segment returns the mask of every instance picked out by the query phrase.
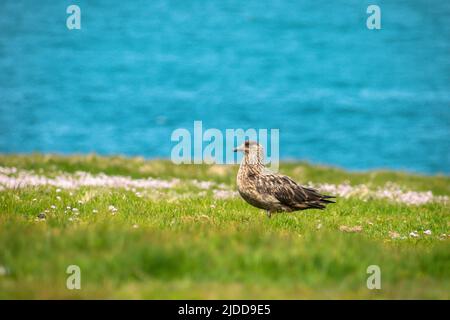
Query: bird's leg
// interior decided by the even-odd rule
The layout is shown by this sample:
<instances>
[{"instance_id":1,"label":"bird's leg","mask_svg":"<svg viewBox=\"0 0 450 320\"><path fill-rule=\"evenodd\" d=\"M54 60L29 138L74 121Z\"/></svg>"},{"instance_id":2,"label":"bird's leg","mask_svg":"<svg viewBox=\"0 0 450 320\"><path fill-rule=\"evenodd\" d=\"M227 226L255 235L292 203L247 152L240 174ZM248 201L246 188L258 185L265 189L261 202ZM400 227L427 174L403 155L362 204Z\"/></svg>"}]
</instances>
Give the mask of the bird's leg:
<instances>
[{"instance_id":1,"label":"bird's leg","mask_svg":"<svg viewBox=\"0 0 450 320\"><path fill-rule=\"evenodd\" d=\"M266 212L268 218L271 218L271 213L268 209Z\"/></svg>"}]
</instances>

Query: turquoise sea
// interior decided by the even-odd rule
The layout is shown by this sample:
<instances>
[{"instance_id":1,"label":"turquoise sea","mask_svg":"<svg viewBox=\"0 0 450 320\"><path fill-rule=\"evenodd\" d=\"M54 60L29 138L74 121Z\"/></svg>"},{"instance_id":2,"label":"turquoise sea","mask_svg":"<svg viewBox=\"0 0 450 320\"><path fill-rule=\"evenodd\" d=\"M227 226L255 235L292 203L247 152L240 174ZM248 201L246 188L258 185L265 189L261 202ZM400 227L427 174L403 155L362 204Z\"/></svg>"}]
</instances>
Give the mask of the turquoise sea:
<instances>
[{"instance_id":1,"label":"turquoise sea","mask_svg":"<svg viewBox=\"0 0 450 320\"><path fill-rule=\"evenodd\" d=\"M427 173L450 173L450 2L437 0L341 1L234 0L138 1L101 0L41 1L1 0L0 5L0 153L38 152L119 154L169 158L174 143L169 139L176 128L192 128L194 120L202 120L204 128L276 128L280 130L280 154L283 159L299 159L351 169L388 168ZM81 30L68 30L66 26L66 7L73 3L81 8ZM370 3L381 7L381 30L368 30L366 9Z\"/></svg>"}]
</instances>

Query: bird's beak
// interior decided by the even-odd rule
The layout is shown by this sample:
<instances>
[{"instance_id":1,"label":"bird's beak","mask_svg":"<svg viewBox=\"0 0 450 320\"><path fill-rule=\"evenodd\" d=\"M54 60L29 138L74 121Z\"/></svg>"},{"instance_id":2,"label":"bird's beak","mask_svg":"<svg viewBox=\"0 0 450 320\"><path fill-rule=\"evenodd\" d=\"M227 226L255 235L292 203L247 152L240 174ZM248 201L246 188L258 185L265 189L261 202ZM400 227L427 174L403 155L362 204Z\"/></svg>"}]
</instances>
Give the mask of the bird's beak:
<instances>
[{"instance_id":1,"label":"bird's beak","mask_svg":"<svg viewBox=\"0 0 450 320\"><path fill-rule=\"evenodd\" d=\"M233 149L234 152L242 152L246 151L246 149L244 145L244 144L241 145Z\"/></svg>"}]
</instances>

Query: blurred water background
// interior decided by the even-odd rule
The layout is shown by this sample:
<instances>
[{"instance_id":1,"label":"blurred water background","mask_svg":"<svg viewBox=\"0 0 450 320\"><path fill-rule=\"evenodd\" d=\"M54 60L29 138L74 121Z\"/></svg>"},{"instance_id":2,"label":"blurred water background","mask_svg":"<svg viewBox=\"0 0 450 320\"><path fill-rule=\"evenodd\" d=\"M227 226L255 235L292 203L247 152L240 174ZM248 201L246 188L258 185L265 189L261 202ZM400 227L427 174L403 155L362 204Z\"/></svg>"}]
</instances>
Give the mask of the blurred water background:
<instances>
[{"instance_id":1,"label":"blurred water background","mask_svg":"<svg viewBox=\"0 0 450 320\"><path fill-rule=\"evenodd\" d=\"M255 0L203 1L199 0L105 1L39 1L1 0L0 5L0 152L38 152L121 154L168 158L174 143L170 141L171 132L179 127L193 128L193 120L202 120L204 128L280 128L280 154L283 159L299 159L353 169L389 168L428 173L450 173L450 2L436 0L346 1L273 1ZM366 29L366 9L369 4L380 5L382 13L382 30L376 31ZM66 7L75 3L81 7L81 30L67 30L66 25Z\"/></svg>"}]
</instances>

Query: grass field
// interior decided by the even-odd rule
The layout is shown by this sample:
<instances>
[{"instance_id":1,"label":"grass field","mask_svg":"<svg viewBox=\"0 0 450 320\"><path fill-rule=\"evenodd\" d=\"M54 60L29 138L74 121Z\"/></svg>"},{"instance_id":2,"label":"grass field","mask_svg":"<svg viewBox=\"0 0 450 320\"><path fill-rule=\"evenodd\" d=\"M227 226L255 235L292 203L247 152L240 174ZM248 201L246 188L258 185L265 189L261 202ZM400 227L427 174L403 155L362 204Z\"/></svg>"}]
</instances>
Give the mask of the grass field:
<instances>
[{"instance_id":1,"label":"grass field","mask_svg":"<svg viewBox=\"0 0 450 320\"><path fill-rule=\"evenodd\" d=\"M313 166L305 163L284 163L279 170L303 184L311 183L325 191L338 193L337 203L323 211L317 210L275 215L269 220L264 212L248 205L235 194L235 177L238 166L175 165L163 160L147 161L141 158L83 156L32 155L0 155L0 299L19 298L231 298L307 299L326 298L427 298L450 299L450 277L449 214L450 178L445 176L429 177L396 172L378 171L351 173L335 168ZM66 285L66 267L77 264L81 270L81 290L67 290ZM369 290L366 285L368 265L378 265L381 270L381 290Z\"/></svg>"}]
</instances>

